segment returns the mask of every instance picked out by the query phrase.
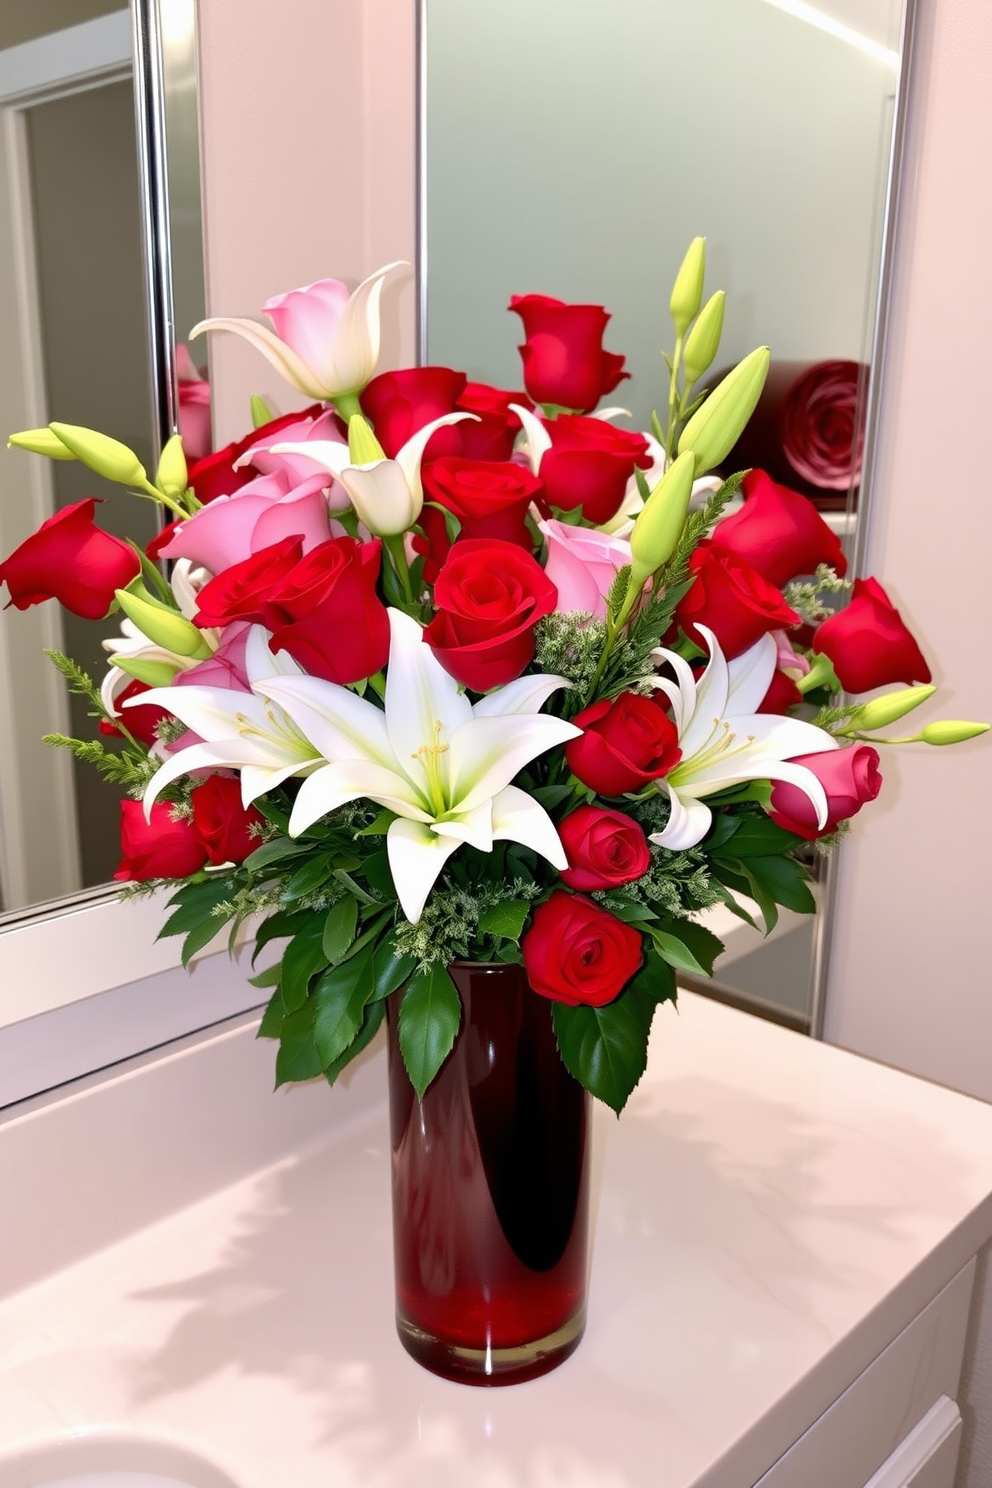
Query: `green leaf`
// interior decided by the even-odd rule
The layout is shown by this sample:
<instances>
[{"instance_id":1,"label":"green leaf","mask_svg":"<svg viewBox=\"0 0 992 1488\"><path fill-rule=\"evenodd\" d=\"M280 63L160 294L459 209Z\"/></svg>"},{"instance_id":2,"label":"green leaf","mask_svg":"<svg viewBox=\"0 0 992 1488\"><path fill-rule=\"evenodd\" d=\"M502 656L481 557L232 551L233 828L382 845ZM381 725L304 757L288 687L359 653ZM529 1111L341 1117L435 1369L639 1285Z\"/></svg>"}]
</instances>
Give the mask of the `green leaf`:
<instances>
[{"instance_id":1,"label":"green leaf","mask_svg":"<svg viewBox=\"0 0 992 1488\"><path fill-rule=\"evenodd\" d=\"M638 492L643 502L646 503L650 497L651 491L650 485L641 469L635 466L635 479Z\"/></svg>"},{"instance_id":2,"label":"green leaf","mask_svg":"<svg viewBox=\"0 0 992 1488\"><path fill-rule=\"evenodd\" d=\"M205 920L212 920L216 930L220 928L221 921L214 918L212 912L215 906L230 898L234 889L233 881L227 875L184 886L169 901L170 905L178 906L159 931L157 938L187 933L195 929Z\"/></svg>"},{"instance_id":3,"label":"green leaf","mask_svg":"<svg viewBox=\"0 0 992 1488\"><path fill-rule=\"evenodd\" d=\"M701 967L705 975L712 976L715 959L724 951L723 941L705 927L690 920L680 920L669 927L690 952ZM652 926L649 933L654 930Z\"/></svg>"},{"instance_id":4,"label":"green leaf","mask_svg":"<svg viewBox=\"0 0 992 1488\"><path fill-rule=\"evenodd\" d=\"M334 877L344 884L360 903L372 905L378 902L370 895L342 868L334 868Z\"/></svg>"},{"instance_id":5,"label":"green leaf","mask_svg":"<svg viewBox=\"0 0 992 1488\"><path fill-rule=\"evenodd\" d=\"M380 811L375 819L371 824L355 833L356 838L385 835L393 821L397 819L396 814L385 808Z\"/></svg>"},{"instance_id":6,"label":"green leaf","mask_svg":"<svg viewBox=\"0 0 992 1488\"><path fill-rule=\"evenodd\" d=\"M292 1012L303 1006L307 999L309 983L314 974L328 964L322 946L323 930L323 920L320 916L309 915L307 925L296 934L287 946L283 954L281 987L283 1000L288 1011Z\"/></svg>"},{"instance_id":7,"label":"green leaf","mask_svg":"<svg viewBox=\"0 0 992 1488\"><path fill-rule=\"evenodd\" d=\"M340 901L329 910L324 924L323 937L323 952L328 962L333 965L340 961L354 940L357 926L358 908L356 901L349 897Z\"/></svg>"},{"instance_id":8,"label":"green leaf","mask_svg":"<svg viewBox=\"0 0 992 1488\"><path fill-rule=\"evenodd\" d=\"M313 1023L316 1007L309 1001L305 1006L287 1014L280 1029L280 1045L276 1060L276 1088L286 1083L314 1078L322 1073L321 1062L314 1042Z\"/></svg>"},{"instance_id":9,"label":"green leaf","mask_svg":"<svg viewBox=\"0 0 992 1488\"><path fill-rule=\"evenodd\" d=\"M764 933L768 935L778 922L778 907L774 897L766 888L762 882L751 870L755 860L751 860L750 866L739 860L734 866L743 874L744 892L754 899L761 913L764 924Z\"/></svg>"},{"instance_id":10,"label":"green leaf","mask_svg":"<svg viewBox=\"0 0 992 1488\"><path fill-rule=\"evenodd\" d=\"M808 887L808 872L800 863L789 856L767 856L749 857L741 863L742 869L782 906L798 913L812 913L816 907L815 901Z\"/></svg>"},{"instance_id":11,"label":"green leaf","mask_svg":"<svg viewBox=\"0 0 992 1488\"><path fill-rule=\"evenodd\" d=\"M256 932L252 961L254 963L261 949L273 939L292 937L305 928L313 920L313 915L307 911L291 913L284 911L276 911L263 920Z\"/></svg>"},{"instance_id":12,"label":"green leaf","mask_svg":"<svg viewBox=\"0 0 992 1488\"><path fill-rule=\"evenodd\" d=\"M355 1038L343 1053L330 1064L326 1066L323 1072L329 1084L333 1085L341 1072L372 1040L379 1028L385 1015L385 1002L377 1001L367 1005L363 1011L362 1023Z\"/></svg>"},{"instance_id":13,"label":"green leaf","mask_svg":"<svg viewBox=\"0 0 992 1488\"><path fill-rule=\"evenodd\" d=\"M362 1022L363 1009L372 992L372 949L367 949L340 965L331 967L320 976L315 984L311 1000L315 1003L314 1041L323 1070L332 1065L349 1046L357 1034Z\"/></svg>"},{"instance_id":14,"label":"green leaf","mask_svg":"<svg viewBox=\"0 0 992 1488\"><path fill-rule=\"evenodd\" d=\"M737 824L733 831L727 856L738 859L758 856L764 857L784 854L802 844L802 839L780 827L766 815L749 814L741 817L726 817L722 820L734 820ZM717 853L723 844L712 840L712 836L705 844L708 851Z\"/></svg>"},{"instance_id":15,"label":"green leaf","mask_svg":"<svg viewBox=\"0 0 992 1488\"><path fill-rule=\"evenodd\" d=\"M540 786L530 790L529 794L547 810L552 809L570 798L573 794L573 789L570 785L554 785Z\"/></svg>"},{"instance_id":16,"label":"green leaf","mask_svg":"<svg viewBox=\"0 0 992 1488\"><path fill-rule=\"evenodd\" d=\"M602 1008L553 1003L552 1016L558 1048L566 1067L585 1088L619 1114L644 1071L647 1057L647 1035L643 1007L638 998L622 995Z\"/></svg>"},{"instance_id":17,"label":"green leaf","mask_svg":"<svg viewBox=\"0 0 992 1488\"><path fill-rule=\"evenodd\" d=\"M211 916L189 932L184 940L181 953L182 966L186 967L193 956L211 942L223 928L230 916L223 917Z\"/></svg>"},{"instance_id":18,"label":"green leaf","mask_svg":"<svg viewBox=\"0 0 992 1488\"><path fill-rule=\"evenodd\" d=\"M331 855L322 853L310 859L294 872L284 887L280 896L281 902L290 905L295 901L313 894L325 886L330 875Z\"/></svg>"},{"instance_id":19,"label":"green leaf","mask_svg":"<svg viewBox=\"0 0 992 1488\"><path fill-rule=\"evenodd\" d=\"M308 846L286 838L275 838L260 845L244 862L244 866L250 873L255 873L274 864L306 854L309 850Z\"/></svg>"},{"instance_id":20,"label":"green leaf","mask_svg":"<svg viewBox=\"0 0 992 1488\"><path fill-rule=\"evenodd\" d=\"M388 901L396 900L395 890L386 851L380 851L369 856L365 861L363 869L366 880L371 888Z\"/></svg>"},{"instance_id":21,"label":"green leaf","mask_svg":"<svg viewBox=\"0 0 992 1488\"><path fill-rule=\"evenodd\" d=\"M270 1000L263 1014L256 1037L279 1038L286 1016L286 1010L281 998L281 994L277 988Z\"/></svg>"},{"instance_id":22,"label":"green leaf","mask_svg":"<svg viewBox=\"0 0 992 1488\"><path fill-rule=\"evenodd\" d=\"M650 925L646 928L662 958L675 968L692 973L705 976L710 974L682 938L683 927L680 923L679 936Z\"/></svg>"},{"instance_id":23,"label":"green leaf","mask_svg":"<svg viewBox=\"0 0 992 1488\"><path fill-rule=\"evenodd\" d=\"M607 898L603 906L611 914L625 923L634 924L640 924L659 919L658 914L648 906L639 901L627 898L620 894L615 897L611 895Z\"/></svg>"},{"instance_id":24,"label":"green leaf","mask_svg":"<svg viewBox=\"0 0 992 1488\"><path fill-rule=\"evenodd\" d=\"M372 1001L383 1000L397 990L411 977L418 964L413 956L397 956L386 936L376 948L373 957L373 986Z\"/></svg>"},{"instance_id":25,"label":"green leaf","mask_svg":"<svg viewBox=\"0 0 992 1488\"><path fill-rule=\"evenodd\" d=\"M649 1026L654 1006L667 1000L676 1001L677 991L674 970L649 944L646 951L644 962L640 970L627 986L623 993L624 997L635 995L646 1014Z\"/></svg>"},{"instance_id":26,"label":"green leaf","mask_svg":"<svg viewBox=\"0 0 992 1488\"><path fill-rule=\"evenodd\" d=\"M756 922L753 918L736 899L733 894L723 883L711 877L711 886L720 896L721 901L733 914L756 930L759 928Z\"/></svg>"},{"instance_id":27,"label":"green leaf","mask_svg":"<svg viewBox=\"0 0 992 1488\"><path fill-rule=\"evenodd\" d=\"M277 963L248 978L248 984L261 989L278 986L281 975L281 965Z\"/></svg>"},{"instance_id":28,"label":"green leaf","mask_svg":"<svg viewBox=\"0 0 992 1488\"><path fill-rule=\"evenodd\" d=\"M422 1099L427 1088L453 1047L461 1018L461 1005L457 990L446 968L435 963L425 972L417 972L408 983L400 1005L398 1030L400 1047L407 1072L418 1098Z\"/></svg>"},{"instance_id":29,"label":"green leaf","mask_svg":"<svg viewBox=\"0 0 992 1488\"><path fill-rule=\"evenodd\" d=\"M519 940L526 920L531 910L530 902L512 900L498 903L485 910L479 917L478 930L479 934L492 934L515 942Z\"/></svg>"}]
</instances>

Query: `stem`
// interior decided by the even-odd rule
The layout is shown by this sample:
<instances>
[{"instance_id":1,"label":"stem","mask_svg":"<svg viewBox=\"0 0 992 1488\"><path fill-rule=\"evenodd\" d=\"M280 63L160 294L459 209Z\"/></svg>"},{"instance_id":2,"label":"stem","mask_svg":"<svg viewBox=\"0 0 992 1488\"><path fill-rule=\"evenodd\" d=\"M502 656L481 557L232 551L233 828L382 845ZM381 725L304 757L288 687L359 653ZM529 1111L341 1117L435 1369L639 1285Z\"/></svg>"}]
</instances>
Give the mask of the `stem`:
<instances>
[{"instance_id":1,"label":"stem","mask_svg":"<svg viewBox=\"0 0 992 1488\"><path fill-rule=\"evenodd\" d=\"M677 410L679 405L677 381L682 355L684 336L677 335L671 369L668 402L668 419L665 444L666 468L671 462L674 449L677 424Z\"/></svg>"},{"instance_id":2,"label":"stem","mask_svg":"<svg viewBox=\"0 0 992 1488\"><path fill-rule=\"evenodd\" d=\"M338 394L331 399L334 408L346 422L353 416L362 413L359 394L356 390Z\"/></svg>"},{"instance_id":3,"label":"stem","mask_svg":"<svg viewBox=\"0 0 992 1488\"><path fill-rule=\"evenodd\" d=\"M394 570L402 586L405 598L412 609L416 608L409 567L407 561L402 535L392 535L382 539Z\"/></svg>"},{"instance_id":4,"label":"stem","mask_svg":"<svg viewBox=\"0 0 992 1488\"><path fill-rule=\"evenodd\" d=\"M152 499L168 508L177 518L184 519L189 516L189 512L178 502L161 491L145 479L141 491L133 491L132 494L140 495L148 499Z\"/></svg>"}]
</instances>

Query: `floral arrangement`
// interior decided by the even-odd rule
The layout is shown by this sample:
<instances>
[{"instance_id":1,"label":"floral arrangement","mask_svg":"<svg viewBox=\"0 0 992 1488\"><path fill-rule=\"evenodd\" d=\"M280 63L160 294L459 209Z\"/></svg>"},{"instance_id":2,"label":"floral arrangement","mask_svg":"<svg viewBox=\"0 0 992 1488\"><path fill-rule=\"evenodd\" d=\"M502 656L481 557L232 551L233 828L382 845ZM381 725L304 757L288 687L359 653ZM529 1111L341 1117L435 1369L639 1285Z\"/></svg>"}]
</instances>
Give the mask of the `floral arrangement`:
<instances>
[{"instance_id":1,"label":"floral arrangement","mask_svg":"<svg viewBox=\"0 0 992 1488\"><path fill-rule=\"evenodd\" d=\"M185 962L222 929L261 915L255 943L283 948L254 984L272 990L260 1033L278 1040L277 1082L336 1076L376 1034L388 996L400 997L399 1038L409 1077L421 1097L453 1045L462 1011L448 967L453 960L523 962L533 994L551 999L560 1056L579 1081L619 1112L641 1075L654 1008L675 996L675 972L709 974L722 945L697 917L717 902L750 919L740 895L756 902L769 929L779 910L814 908L799 850L832 842L880 786L876 733L931 697L929 665L879 582L860 578L839 611L823 601L848 588L840 542L809 501L757 471L714 476L755 410L770 360L760 347L707 392L725 315L722 292L703 300L704 241L691 244L669 300L675 336L661 411L644 434L617 427L623 410L598 406L627 376L623 357L603 349L607 312L534 294L511 299L524 330L522 391L496 390L442 366L377 373L380 294L392 264L351 292L332 279L274 298L263 307L271 324L214 318L193 331L236 332L264 354L314 406L278 418L255 399L253 432L188 464L179 435L167 443L153 481L128 448L98 432L58 423L13 437L11 444L57 459L74 459L163 506L172 519L145 553L99 529L93 499L61 509L0 565L13 604L20 609L52 597L84 617L122 616L101 687L61 654L52 656L73 689L89 698L103 738L54 738L124 787L120 880L134 892L170 882L175 889L163 935L183 935ZM985 725L933 721L911 737L934 745L971 737ZM863 694L898 683L897 691L837 706L834 693Z\"/></svg>"}]
</instances>

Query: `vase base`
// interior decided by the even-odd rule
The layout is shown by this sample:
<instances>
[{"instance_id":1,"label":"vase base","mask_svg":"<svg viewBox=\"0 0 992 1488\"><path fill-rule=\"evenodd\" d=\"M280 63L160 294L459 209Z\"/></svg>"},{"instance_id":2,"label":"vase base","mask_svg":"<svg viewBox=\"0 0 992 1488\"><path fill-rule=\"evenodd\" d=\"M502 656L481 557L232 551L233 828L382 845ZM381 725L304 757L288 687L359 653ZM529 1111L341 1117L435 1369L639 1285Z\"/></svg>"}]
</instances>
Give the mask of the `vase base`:
<instances>
[{"instance_id":1,"label":"vase base","mask_svg":"<svg viewBox=\"0 0 992 1488\"><path fill-rule=\"evenodd\" d=\"M553 1370L575 1351L585 1330L586 1315L584 1305L559 1329L539 1339L513 1347L478 1349L450 1343L424 1331L398 1311L396 1321L398 1335L405 1349L422 1367L444 1378L460 1383L486 1387L514 1384L536 1378Z\"/></svg>"}]
</instances>

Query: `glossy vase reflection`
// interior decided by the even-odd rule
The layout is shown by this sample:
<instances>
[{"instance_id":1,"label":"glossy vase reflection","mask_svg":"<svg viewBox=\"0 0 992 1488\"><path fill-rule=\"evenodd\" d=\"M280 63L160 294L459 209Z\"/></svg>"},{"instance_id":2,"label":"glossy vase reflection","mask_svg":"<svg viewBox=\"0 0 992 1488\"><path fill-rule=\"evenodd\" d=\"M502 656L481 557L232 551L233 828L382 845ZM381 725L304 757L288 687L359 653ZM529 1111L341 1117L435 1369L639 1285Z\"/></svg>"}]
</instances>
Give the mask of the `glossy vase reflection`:
<instances>
[{"instance_id":1,"label":"glossy vase reflection","mask_svg":"<svg viewBox=\"0 0 992 1488\"><path fill-rule=\"evenodd\" d=\"M463 1002L462 1022L454 1048L420 1104L409 1082L398 1047L396 997L389 1006L389 1067L397 1327L404 1346L422 1365L446 1377L478 1384L502 1384L532 1378L553 1368L575 1349L584 1330L588 1248L590 1097L561 1064L552 1029L551 1004L531 991L519 965L454 963L450 969Z\"/></svg>"}]
</instances>

